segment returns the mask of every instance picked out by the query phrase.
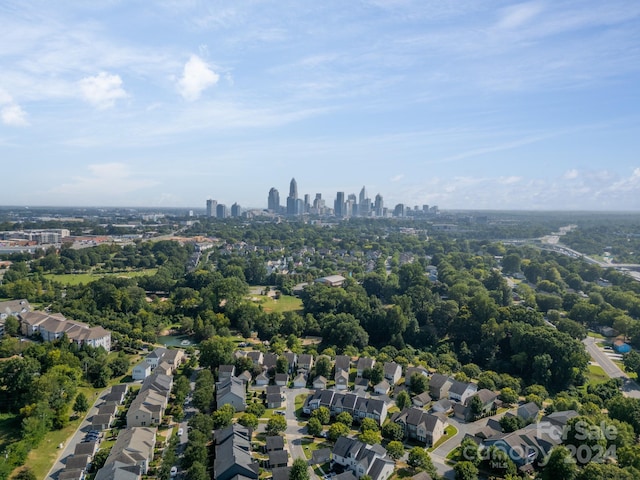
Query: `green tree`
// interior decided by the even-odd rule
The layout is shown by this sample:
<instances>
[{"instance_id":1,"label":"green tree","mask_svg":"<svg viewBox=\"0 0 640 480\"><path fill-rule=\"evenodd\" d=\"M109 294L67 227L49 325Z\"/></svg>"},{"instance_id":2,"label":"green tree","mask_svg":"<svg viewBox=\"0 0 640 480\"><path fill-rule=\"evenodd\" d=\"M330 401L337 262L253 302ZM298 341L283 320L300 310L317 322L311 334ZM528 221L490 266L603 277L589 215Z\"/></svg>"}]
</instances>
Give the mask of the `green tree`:
<instances>
[{"instance_id":1,"label":"green tree","mask_svg":"<svg viewBox=\"0 0 640 480\"><path fill-rule=\"evenodd\" d=\"M81 412L79 413L86 412L89 408L89 403L86 396L83 392L79 392L76 397L75 400L73 407L73 411L76 412Z\"/></svg>"},{"instance_id":2,"label":"green tree","mask_svg":"<svg viewBox=\"0 0 640 480\"><path fill-rule=\"evenodd\" d=\"M316 436L316 437L320 435L323 429L321 422L315 417L311 417L313 418L310 418L307 424L307 431L309 435Z\"/></svg>"},{"instance_id":3,"label":"green tree","mask_svg":"<svg viewBox=\"0 0 640 480\"><path fill-rule=\"evenodd\" d=\"M235 413L235 408L229 404L225 404L217 409L212 415L213 423L213 428L217 430L228 426L232 423L233 417Z\"/></svg>"},{"instance_id":4,"label":"green tree","mask_svg":"<svg viewBox=\"0 0 640 480\"><path fill-rule=\"evenodd\" d=\"M15 480L37 480L37 478L34 472L28 467L24 467L12 478Z\"/></svg>"},{"instance_id":5,"label":"green tree","mask_svg":"<svg viewBox=\"0 0 640 480\"><path fill-rule=\"evenodd\" d=\"M404 454L404 444L400 441L394 440L389 442L386 448L388 454L392 459L397 460L401 458Z\"/></svg>"},{"instance_id":6,"label":"green tree","mask_svg":"<svg viewBox=\"0 0 640 480\"><path fill-rule=\"evenodd\" d=\"M555 480L559 479L568 480L574 480L576 477L577 471L574 460L571 455L570 451L565 446L557 446L552 450L547 462L547 463L542 472L542 480Z\"/></svg>"},{"instance_id":7,"label":"green tree","mask_svg":"<svg viewBox=\"0 0 640 480\"><path fill-rule=\"evenodd\" d=\"M248 404L245 410L246 413L254 414L257 418L261 418L264 414L266 410L266 408L262 403L254 402Z\"/></svg>"},{"instance_id":8,"label":"green tree","mask_svg":"<svg viewBox=\"0 0 640 480\"><path fill-rule=\"evenodd\" d=\"M203 463L196 461L189 468L187 472L187 477L191 480L210 480L210 475L208 474L206 466Z\"/></svg>"},{"instance_id":9,"label":"green tree","mask_svg":"<svg viewBox=\"0 0 640 480\"><path fill-rule=\"evenodd\" d=\"M323 426L329 424L330 420L330 412L328 408L323 406L314 410L311 414L312 418L317 418Z\"/></svg>"},{"instance_id":10,"label":"green tree","mask_svg":"<svg viewBox=\"0 0 640 480\"><path fill-rule=\"evenodd\" d=\"M389 440L394 441L401 441L404 437L404 430L402 426L397 423L393 422L388 422L383 425L382 429L382 433L383 437Z\"/></svg>"},{"instance_id":11,"label":"green tree","mask_svg":"<svg viewBox=\"0 0 640 480\"><path fill-rule=\"evenodd\" d=\"M519 398L518 394L511 388L507 387L501 390L499 397L504 403L513 405L517 403Z\"/></svg>"},{"instance_id":12,"label":"green tree","mask_svg":"<svg viewBox=\"0 0 640 480\"><path fill-rule=\"evenodd\" d=\"M405 409L411 405L411 399L408 393L404 390L403 389L396 397L396 398L395 402L397 407L401 410Z\"/></svg>"},{"instance_id":13,"label":"green tree","mask_svg":"<svg viewBox=\"0 0 640 480\"><path fill-rule=\"evenodd\" d=\"M477 467L471 462L467 461L462 461L457 463L454 467L455 477L456 480L477 480L479 471Z\"/></svg>"},{"instance_id":14,"label":"green tree","mask_svg":"<svg viewBox=\"0 0 640 480\"><path fill-rule=\"evenodd\" d=\"M413 373L410 378L410 386L411 392L415 395L421 394L428 389L429 383L428 378L423 375L419 373Z\"/></svg>"},{"instance_id":15,"label":"green tree","mask_svg":"<svg viewBox=\"0 0 640 480\"><path fill-rule=\"evenodd\" d=\"M345 436L349 434L349 428L345 425L339 422L336 422L330 426L328 430L328 436L330 440L335 441L341 436Z\"/></svg>"},{"instance_id":16,"label":"green tree","mask_svg":"<svg viewBox=\"0 0 640 480\"><path fill-rule=\"evenodd\" d=\"M293 462L289 475L289 480L308 480L310 479L308 463L302 458L296 458Z\"/></svg>"},{"instance_id":17,"label":"green tree","mask_svg":"<svg viewBox=\"0 0 640 480\"><path fill-rule=\"evenodd\" d=\"M315 371L316 375L320 375L326 377L324 378L329 378L331 371L331 362L329 358L325 356L320 356L317 360L315 366Z\"/></svg>"},{"instance_id":18,"label":"green tree","mask_svg":"<svg viewBox=\"0 0 640 480\"><path fill-rule=\"evenodd\" d=\"M425 449L421 447L417 446L410 450L407 462L413 469L421 471L425 471L433 477L437 477L437 472L433 464L429 455Z\"/></svg>"},{"instance_id":19,"label":"green tree","mask_svg":"<svg viewBox=\"0 0 640 480\"><path fill-rule=\"evenodd\" d=\"M375 430L365 430L358 435L358 438L361 442L373 445L381 443L382 438L380 432Z\"/></svg>"},{"instance_id":20,"label":"green tree","mask_svg":"<svg viewBox=\"0 0 640 480\"><path fill-rule=\"evenodd\" d=\"M276 415L271 417L267 423L266 427L266 431L268 435L278 435L283 432L287 429L287 422L284 416L280 415Z\"/></svg>"},{"instance_id":21,"label":"green tree","mask_svg":"<svg viewBox=\"0 0 640 480\"><path fill-rule=\"evenodd\" d=\"M342 412L336 416L336 421L340 422L346 425L347 427L351 428L351 427L353 423L353 418L351 414L347 412Z\"/></svg>"},{"instance_id":22,"label":"green tree","mask_svg":"<svg viewBox=\"0 0 640 480\"><path fill-rule=\"evenodd\" d=\"M235 344L230 338L226 337L215 336L200 343L199 347L200 351L200 365L213 371L221 365L229 364L233 364L233 353L235 349Z\"/></svg>"},{"instance_id":23,"label":"green tree","mask_svg":"<svg viewBox=\"0 0 640 480\"><path fill-rule=\"evenodd\" d=\"M378 431L381 429L376 421L370 418L365 418L361 420L360 428L360 432L364 432L368 430Z\"/></svg>"},{"instance_id":24,"label":"green tree","mask_svg":"<svg viewBox=\"0 0 640 480\"><path fill-rule=\"evenodd\" d=\"M258 418L254 415L250 413L245 413L238 418L238 423L244 426L253 430L254 430L258 427L259 421L258 423Z\"/></svg>"}]
</instances>

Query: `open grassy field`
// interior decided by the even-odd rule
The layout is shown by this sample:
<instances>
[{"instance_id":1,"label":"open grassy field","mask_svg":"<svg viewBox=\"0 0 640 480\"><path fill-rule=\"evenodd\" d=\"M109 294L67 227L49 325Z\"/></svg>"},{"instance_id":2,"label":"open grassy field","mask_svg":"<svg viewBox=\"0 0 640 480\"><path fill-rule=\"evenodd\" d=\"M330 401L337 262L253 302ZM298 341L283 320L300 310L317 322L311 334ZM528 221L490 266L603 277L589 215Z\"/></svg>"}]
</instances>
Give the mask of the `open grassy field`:
<instances>
[{"instance_id":1,"label":"open grassy field","mask_svg":"<svg viewBox=\"0 0 640 480\"><path fill-rule=\"evenodd\" d=\"M135 271L131 271L111 273L90 273L68 274L47 274L43 276L47 279L61 283L65 285L76 285L89 283L103 277L107 276L124 277L129 278L146 275L154 275L158 270L154 268L152 269L147 269Z\"/></svg>"},{"instance_id":2,"label":"open grassy field","mask_svg":"<svg viewBox=\"0 0 640 480\"><path fill-rule=\"evenodd\" d=\"M265 312L277 312L281 313L289 311L298 311L302 310L302 301L298 297L283 295L278 300L265 296L257 296L251 297L256 299L255 302L260 304Z\"/></svg>"},{"instance_id":3,"label":"open grassy field","mask_svg":"<svg viewBox=\"0 0 640 480\"><path fill-rule=\"evenodd\" d=\"M606 382L609 378L604 371L599 365L589 365L588 367L587 378L589 383L594 384Z\"/></svg>"}]
</instances>

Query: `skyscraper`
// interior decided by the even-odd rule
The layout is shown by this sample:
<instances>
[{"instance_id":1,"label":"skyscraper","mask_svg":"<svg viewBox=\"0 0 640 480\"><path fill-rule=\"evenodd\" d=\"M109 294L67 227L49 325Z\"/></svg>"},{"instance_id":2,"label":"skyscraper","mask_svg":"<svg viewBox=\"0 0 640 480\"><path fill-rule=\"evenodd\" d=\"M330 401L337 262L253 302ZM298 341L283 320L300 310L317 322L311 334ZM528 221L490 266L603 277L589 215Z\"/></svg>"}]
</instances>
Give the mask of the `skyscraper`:
<instances>
[{"instance_id":1,"label":"skyscraper","mask_svg":"<svg viewBox=\"0 0 640 480\"><path fill-rule=\"evenodd\" d=\"M227 218L228 216L228 210L225 204L218 204L216 208L216 213L217 218Z\"/></svg>"},{"instance_id":2,"label":"skyscraper","mask_svg":"<svg viewBox=\"0 0 640 480\"><path fill-rule=\"evenodd\" d=\"M206 216L210 218L216 216L216 213L217 201L212 199L208 199L206 202Z\"/></svg>"},{"instance_id":3,"label":"skyscraper","mask_svg":"<svg viewBox=\"0 0 640 480\"><path fill-rule=\"evenodd\" d=\"M376 218L377 217L382 217L384 214L384 205L383 198L381 194L377 194L375 198L375 206L374 204Z\"/></svg>"},{"instance_id":4,"label":"skyscraper","mask_svg":"<svg viewBox=\"0 0 640 480\"><path fill-rule=\"evenodd\" d=\"M334 203L334 212L336 217L343 217L345 214L345 196L344 192L337 192L336 199Z\"/></svg>"},{"instance_id":5,"label":"skyscraper","mask_svg":"<svg viewBox=\"0 0 640 480\"><path fill-rule=\"evenodd\" d=\"M233 218L237 218L240 217L241 213L241 206L236 203L234 203L231 207L231 215Z\"/></svg>"},{"instance_id":6,"label":"skyscraper","mask_svg":"<svg viewBox=\"0 0 640 480\"><path fill-rule=\"evenodd\" d=\"M268 210L278 213L280 212L280 201L279 192L277 189L272 187L269 192L268 201Z\"/></svg>"},{"instance_id":7,"label":"skyscraper","mask_svg":"<svg viewBox=\"0 0 640 480\"><path fill-rule=\"evenodd\" d=\"M290 188L289 195L287 198L287 215L297 215L297 200L298 198L297 183L294 177L290 183Z\"/></svg>"}]
</instances>

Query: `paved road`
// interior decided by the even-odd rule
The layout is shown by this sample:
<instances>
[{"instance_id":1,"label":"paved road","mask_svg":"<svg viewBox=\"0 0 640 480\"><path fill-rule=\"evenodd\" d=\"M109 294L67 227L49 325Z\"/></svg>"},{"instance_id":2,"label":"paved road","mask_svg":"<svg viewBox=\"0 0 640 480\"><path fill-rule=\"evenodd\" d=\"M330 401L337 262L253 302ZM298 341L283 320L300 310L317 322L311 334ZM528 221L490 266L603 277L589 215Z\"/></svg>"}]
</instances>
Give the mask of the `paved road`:
<instances>
[{"instance_id":1,"label":"paved road","mask_svg":"<svg viewBox=\"0 0 640 480\"><path fill-rule=\"evenodd\" d=\"M626 396L634 398L640 398L640 386L626 375L609 357L605 352L598 347L596 340L592 337L587 337L583 342L593 361L599 365L610 378L621 378L623 381L622 393Z\"/></svg>"},{"instance_id":2,"label":"paved road","mask_svg":"<svg viewBox=\"0 0 640 480\"><path fill-rule=\"evenodd\" d=\"M110 391L110 386L97 395L92 406L88 411L85 417L78 428L70 439L67 440L56 461L47 475L46 480L56 480L60 472L65 468L66 460L74 453L76 445L81 442L83 438L90 429L91 421L94 415L97 414L98 406L107 392Z\"/></svg>"},{"instance_id":3,"label":"paved road","mask_svg":"<svg viewBox=\"0 0 640 480\"><path fill-rule=\"evenodd\" d=\"M459 420L454 417L448 417L448 423L457 429L457 434L446 441L433 451L430 454L432 461L438 472L438 474L448 479L455 479L455 474L453 468L445 463L447 455L461 443L466 434L474 435L487 425L489 419L499 420L508 412L506 411L490 417L487 417L471 423L466 423ZM515 408L510 411L515 414Z\"/></svg>"},{"instance_id":4,"label":"paved road","mask_svg":"<svg viewBox=\"0 0 640 480\"><path fill-rule=\"evenodd\" d=\"M292 461L298 458L306 459L301 441L306 434L306 426L300 426L295 414L295 397L301 394L309 394L312 390L299 388L295 389L285 388L286 404L285 417L287 421L287 429L285 433L285 437L289 446L290 460ZM311 480L319 480L319 478L311 468L309 470Z\"/></svg>"}]
</instances>

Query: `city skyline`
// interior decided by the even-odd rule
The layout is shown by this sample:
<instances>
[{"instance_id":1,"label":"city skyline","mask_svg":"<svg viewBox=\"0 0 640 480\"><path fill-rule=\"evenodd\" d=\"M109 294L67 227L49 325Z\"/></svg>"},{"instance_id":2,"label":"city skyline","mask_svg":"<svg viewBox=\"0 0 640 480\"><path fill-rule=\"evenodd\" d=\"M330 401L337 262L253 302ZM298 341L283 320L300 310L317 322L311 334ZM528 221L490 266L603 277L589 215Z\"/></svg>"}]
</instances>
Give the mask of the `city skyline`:
<instances>
[{"instance_id":1,"label":"city skyline","mask_svg":"<svg viewBox=\"0 0 640 480\"><path fill-rule=\"evenodd\" d=\"M264 206L264 185L279 185L282 177L305 179L305 192L352 192L357 196L364 183L372 200L379 190L388 204L436 204L448 209L595 210L640 210L640 35L640 4L635 0L575 0L508 2L502 0L443 2L436 0L364 0L357 2L236 1L231 3L159 0L151 10L146 4L119 0L85 3L5 0L0 8L4 42L0 52L0 169L0 205L200 207L212 195L248 206ZM288 189L279 188L284 201Z\"/></svg>"}]
</instances>

